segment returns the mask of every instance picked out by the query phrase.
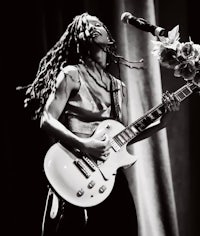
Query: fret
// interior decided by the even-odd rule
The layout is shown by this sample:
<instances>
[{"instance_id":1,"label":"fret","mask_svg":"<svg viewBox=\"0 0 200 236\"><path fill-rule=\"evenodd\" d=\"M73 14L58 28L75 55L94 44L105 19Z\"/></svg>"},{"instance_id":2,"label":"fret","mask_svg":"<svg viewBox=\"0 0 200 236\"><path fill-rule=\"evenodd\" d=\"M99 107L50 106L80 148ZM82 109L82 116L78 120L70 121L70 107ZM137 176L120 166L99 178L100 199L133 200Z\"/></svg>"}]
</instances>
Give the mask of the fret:
<instances>
[{"instance_id":1,"label":"fret","mask_svg":"<svg viewBox=\"0 0 200 236\"><path fill-rule=\"evenodd\" d=\"M192 90L187 87L185 88L184 88L182 92L186 95L184 96L187 96L191 94L192 92Z\"/></svg>"},{"instance_id":2,"label":"fret","mask_svg":"<svg viewBox=\"0 0 200 236\"><path fill-rule=\"evenodd\" d=\"M117 134L113 139L114 139L116 143L120 146L124 145L123 144L119 138Z\"/></svg>"},{"instance_id":3,"label":"fret","mask_svg":"<svg viewBox=\"0 0 200 236\"><path fill-rule=\"evenodd\" d=\"M154 119L154 116L153 118L148 115L143 119L142 123L143 121L143 125L144 125L143 127L144 128L144 126L147 127L150 123L151 124Z\"/></svg>"},{"instance_id":4,"label":"fret","mask_svg":"<svg viewBox=\"0 0 200 236\"><path fill-rule=\"evenodd\" d=\"M157 109L156 111L158 115L159 118L160 116L161 115L164 113L160 110L162 109Z\"/></svg>"},{"instance_id":5,"label":"fret","mask_svg":"<svg viewBox=\"0 0 200 236\"><path fill-rule=\"evenodd\" d=\"M143 120L141 120L135 124L135 126L138 130L139 128L139 131L143 131L148 125L152 123L152 119L151 121L148 117L144 117L146 118L143 118Z\"/></svg>"},{"instance_id":6,"label":"fret","mask_svg":"<svg viewBox=\"0 0 200 236\"><path fill-rule=\"evenodd\" d=\"M154 114L152 113L148 114L147 116L150 120L154 120L155 118Z\"/></svg>"},{"instance_id":7,"label":"fret","mask_svg":"<svg viewBox=\"0 0 200 236\"><path fill-rule=\"evenodd\" d=\"M123 144L124 144L126 140L122 137L124 136L121 136L119 133L117 136L121 142Z\"/></svg>"},{"instance_id":8,"label":"fret","mask_svg":"<svg viewBox=\"0 0 200 236\"><path fill-rule=\"evenodd\" d=\"M112 139L110 143L114 151L116 152L120 150L120 145L117 145L119 144L115 141L117 140Z\"/></svg>"},{"instance_id":9,"label":"fret","mask_svg":"<svg viewBox=\"0 0 200 236\"><path fill-rule=\"evenodd\" d=\"M154 118L154 120L160 117L163 113L165 109L162 108L164 107L159 107L161 108L158 108L152 112L152 114Z\"/></svg>"},{"instance_id":10,"label":"fret","mask_svg":"<svg viewBox=\"0 0 200 236\"><path fill-rule=\"evenodd\" d=\"M131 132L132 131L135 135L138 131L134 125L135 124L133 124L129 126Z\"/></svg>"},{"instance_id":11,"label":"fret","mask_svg":"<svg viewBox=\"0 0 200 236\"><path fill-rule=\"evenodd\" d=\"M184 87L177 91L177 93L175 95L177 99L181 102L182 101L192 93L192 89L191 88L192 84L187 85L189 86L185 85Z\"/></svg>"},{"instance_id":12,"label":"fret","mask_svg":"<svg viewBox=\"0 0 200 236\"><path fill-rule=\"evenodd\" d=\"M135 124L135 129L136 127L137 131L143 131L143 127L142 129L143 124L138 122L138 123Z\"/></svg>"},{"instance_id":13,"label":"fret","mask_svg":"<svg viewBox=\"0 0 200 236\"><path fill-rule=\"evenodd\" d=\"M115 136L115 139L118 144L118 145L123 146L123 145L125 142L125 140L118 134L119 135Z\"/></svg>"},{"instance_id":14,"label":"fret","mask_svg":"<svg viewBox=\"0 0 200 236\"><path fill-rule=\"evenodd\" d=\"M121 136L126 140L124 141L128 141L129 140L129 136L127 135L125 131L123 131L122 133L121 131Z\"/></svg>"},{"instance_id":15,"label":"fret","mask_svg":"<svg viewBox=\"0 0 200 236\"><path fill-rule=\"evenodd\" d=\"M182 92L181 91L178 95L178 99L179 97L181 102L185 97L186 97L184 93Z\"/></svg>"},{"instance_id":16,"label":"fret","mask_svg":"<svg viewBox=\"0 0 200 236\"><path fill-rule=\"evenodd\" d=\"M125 130L125 131L129 137L129 138L133 138L135 136L134 131L133 133L129 127L128 126Z\"/></svg>"}]
</instances>

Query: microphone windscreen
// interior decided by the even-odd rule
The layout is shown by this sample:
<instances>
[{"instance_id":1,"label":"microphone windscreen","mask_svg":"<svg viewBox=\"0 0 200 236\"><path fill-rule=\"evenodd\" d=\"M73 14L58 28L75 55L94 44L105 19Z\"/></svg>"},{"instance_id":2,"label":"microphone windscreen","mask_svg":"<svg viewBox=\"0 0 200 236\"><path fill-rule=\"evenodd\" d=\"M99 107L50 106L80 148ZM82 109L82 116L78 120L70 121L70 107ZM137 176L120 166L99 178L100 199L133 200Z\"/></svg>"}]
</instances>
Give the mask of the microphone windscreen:
<instances>
[{"instance_id":1,"label":"microphone windscreen","mask_svg":"<svg viewBox=\"0 0 200 236\"><path fill-rule=\"evenodd\" d=\"M124 23L128 23L128 21L132 16L132 14L128 12L123 12L125 13L122 13L121 17L121 21Z\"/></svg>"}]
</instances>

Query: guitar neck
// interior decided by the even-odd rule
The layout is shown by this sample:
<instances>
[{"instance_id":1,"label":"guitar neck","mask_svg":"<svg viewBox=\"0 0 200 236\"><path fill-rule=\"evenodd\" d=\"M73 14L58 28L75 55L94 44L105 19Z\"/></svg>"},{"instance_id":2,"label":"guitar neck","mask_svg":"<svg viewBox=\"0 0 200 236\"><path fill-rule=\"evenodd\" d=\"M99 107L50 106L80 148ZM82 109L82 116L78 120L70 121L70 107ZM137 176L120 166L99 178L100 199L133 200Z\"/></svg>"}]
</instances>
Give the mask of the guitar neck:
<instances>
[{"instance_id":1,"label":"guitar neck","mask_svg":"<svg viewBox=\"0 0 200 236\"><path fill-rule=\"evenodd\" d=\"M118 146L122 147L124 145L128 143L133 139L147 127L152 123L155 121L165 113L165 104L162 103L157 106L156 106L151 109L144 115L128 126L123 130L119 133L113 137L114 142L118 144ZM178 101L181 102L191 95L192 94L194 89L198 87L193 83L188 83L176 91L174 94Z\"/></svg>"}]
</instances>

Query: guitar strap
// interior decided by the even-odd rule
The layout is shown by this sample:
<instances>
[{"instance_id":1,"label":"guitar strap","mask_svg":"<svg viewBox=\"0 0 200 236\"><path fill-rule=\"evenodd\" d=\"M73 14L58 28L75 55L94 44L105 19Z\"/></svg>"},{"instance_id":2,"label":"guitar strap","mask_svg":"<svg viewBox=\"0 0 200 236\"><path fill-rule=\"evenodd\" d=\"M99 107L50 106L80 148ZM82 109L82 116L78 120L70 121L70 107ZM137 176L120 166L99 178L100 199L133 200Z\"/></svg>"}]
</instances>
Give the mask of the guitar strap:
<instances>
[{"instance_id":1,"label":"guitar strap","mask_svg":"<svg viewBox=\"0 0 200 236\"><path fill-rule=\"evenodd\" d=\"M112 107L112 111L114 115L114 117L117 121L121 122L122 118L122 87L125 86L120 80L118 80L112 76L110 74L111 82L111 97L113 106Z\"/></svg>"}]
</instances>

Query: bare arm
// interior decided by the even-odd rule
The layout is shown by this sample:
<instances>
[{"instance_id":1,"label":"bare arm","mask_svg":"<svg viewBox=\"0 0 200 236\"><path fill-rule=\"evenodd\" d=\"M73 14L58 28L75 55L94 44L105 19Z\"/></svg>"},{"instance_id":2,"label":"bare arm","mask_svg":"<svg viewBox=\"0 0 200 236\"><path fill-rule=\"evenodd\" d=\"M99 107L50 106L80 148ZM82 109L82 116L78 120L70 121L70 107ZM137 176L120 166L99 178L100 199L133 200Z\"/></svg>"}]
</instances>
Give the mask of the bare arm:
<instances>
[{"instance_id":1,"label":"bare arm","mask_svg":"<svg viewBox=\"0 0 200 236\"><path fill-rule=\"evenodd\" d=\"M98 139L92 138L81 138L74 134L68 129L58 120L67 102L72 91L79 89L80 84L78 76L78 71L72 68L67 74L67 75L62 72L59 75L57 79L57 89L55 94L50 95L49 99L48 99L46 104L45 109L41 118L41 128L51 135L59 140L64 144L72 146L77 148L82 151L92 155L94 157L99 158L107 153L109 140L103 136Z\"/></svg>"}]
</instances>

